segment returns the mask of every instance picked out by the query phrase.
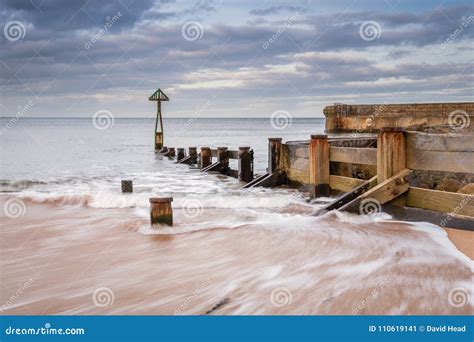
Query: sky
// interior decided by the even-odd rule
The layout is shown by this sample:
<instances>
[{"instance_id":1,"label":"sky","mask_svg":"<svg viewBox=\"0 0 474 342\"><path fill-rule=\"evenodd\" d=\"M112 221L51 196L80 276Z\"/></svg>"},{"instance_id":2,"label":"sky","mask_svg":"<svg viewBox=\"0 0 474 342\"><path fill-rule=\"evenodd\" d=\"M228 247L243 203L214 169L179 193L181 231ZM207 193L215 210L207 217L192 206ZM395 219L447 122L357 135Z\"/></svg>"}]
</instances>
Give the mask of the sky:
<instances>
[{"instance_id":1,"label":"sky","mask_svg":"<svg viewBox=\"0 0 474 342\"><path fill-rule=\"evenodd\" d=\"M323 108L334 103L358 104L367 103L464 102L473 100L473 73L474 1L339 0L253 1L187 0L127 0L113 1L79 0L0 0L0 22L3 33L0 37L0 117L91 117L99 111L108 111L116 117L154 117L157 105L147 99L159 87L171 100L162 105L164 117L268 117L276 111L286 111L293 117L323 117Z\"/></svg>"}]
</instances>

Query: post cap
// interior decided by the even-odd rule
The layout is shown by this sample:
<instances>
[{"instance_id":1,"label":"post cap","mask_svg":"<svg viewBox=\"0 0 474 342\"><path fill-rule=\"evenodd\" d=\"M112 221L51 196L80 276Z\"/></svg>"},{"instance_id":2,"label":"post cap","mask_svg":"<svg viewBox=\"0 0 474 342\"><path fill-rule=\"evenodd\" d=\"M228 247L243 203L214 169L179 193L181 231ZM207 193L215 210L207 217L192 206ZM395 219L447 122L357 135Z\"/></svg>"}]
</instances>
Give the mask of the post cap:
<instances>
[{"instance_id":1,"label":"post cap","mask_svg":"<svg viewBox=\"0 0 474 342\"><path fill-rule=\"evenodd\" d=\"M218 150L226 150L229 148L227 147L217 147Z\"/></svg>"},{"instance_id":2,"label":"post cap","mask_svg":"<svg viewBox=\"0 0 474 342\"><path fill-rule=\"evenodd\" d=\"M172 202L173 200L173 198L171 197L160 197L158 198L149 198L149 202L152 203L161 203Z\"/></svg>"},{"instance_id":3,"label":"post cap","mask_svg":"<svg viewBox=\"0 0 474 342\"><path fill-rule=\"evenodd\" d=\"M282 138L268 138L269 141L282 141Z\"/></svg>"},{"instance_id":4,"label":"post cap","mask_svg":"<svg viewBox=\"0 0 474 342\"><path fill-rule=\"evenodd\" d=\"M252 148L247 146L243 146L238 148L240 149L238 150L249 150Z\"/></svg>"},{"instance_id":5,"label":"post cap","mask_svg":"<svg viewBox=\"0 0 474 342\"><path fill-rule=\"evenodd\" d=\"M201 150L210 150L210 147L206 147L208 146L204 147L201 147Z\"/></svg>"},{"instance_id":6,"label":"post cap","mask_svg":"<svg viewBox=\"0 0 474 342\"><path fill-rule=\"evenodd\" d=\"M197 150L197 147L189 147L189 150Z\"/></svg>"},{"instance_id":7,"label":"post cap","mask_svg":"<svg viewBox=\"0 0 474 342\"><path fill-rule=\"evenodd\" d=\"M329 137L325 134L315 134L310 136L312 140L313 139L326 139Z\"/></svg>"}]
</instances>

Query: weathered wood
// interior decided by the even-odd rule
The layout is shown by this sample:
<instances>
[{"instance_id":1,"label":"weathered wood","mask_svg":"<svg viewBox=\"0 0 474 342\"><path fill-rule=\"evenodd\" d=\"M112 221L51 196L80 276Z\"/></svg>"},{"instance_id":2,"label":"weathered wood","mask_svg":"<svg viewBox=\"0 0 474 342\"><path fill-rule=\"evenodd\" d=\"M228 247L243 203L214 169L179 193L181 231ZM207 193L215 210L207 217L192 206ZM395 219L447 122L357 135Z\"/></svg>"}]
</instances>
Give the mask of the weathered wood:
<instances>
[{"instance_id":1,"label":"weathered wood","mask_svg":"<svg viewBox=\"0 0 474 342\"><path fill-rule=\"evenodd\" d=\"M329 196L330 191L329 182L329 147L327 135L311 135L311 140L309 146L309 167L310 189L310 195L312 198L322 196Z\"/></svg>"},{"instance_id":2,"label":"weathered wood","mask_svg":"<svg viewBox=\"0 0 474 342\"><path fill-rule=\"evenodd\" d=\"M272 173L282 168L282 138L269 138L268 141L268 167L267 169L268 173Z\"/></svg>"},{"instance_id":3,"label":"weathered wood","mask_svg":"<svg viewBox=\"0 0 474 342\"><path fill-rule=\"evenodd\" d=\"M121 183L121 187L122 193L132 193L133 191L133 184L132 180L122 180Z\"/></svg>"},{"instance_id":4,"label":"weathered wood","mask_svg":"<svg viewBox=\"0 0 474 342\"><path fill-rule=\"evenodd\" d=\"M364 181L350 191L340 196L333 201L326 205L321 209L316 212L316 215L319 215L327 211L334 210L338 209L351 202L364 193L375 186L377 183L377 175L368 180Z\"/></svg>"},{"instance_id":5,"label":"weathered wood","mask_svg":"<svg viewBox=\"0 0 474 342\"><path fill-rule=\"evenodd\" d=\"M388 179L400 171L406 168L406 141L403 130L401 128L393 127L385 127L382 128L378 137L377 148L377 167L378 183L381 183Z\"/></svg>"},{"instance_id":6,"label":"weathered wood","mask_svg":"<svg viewBox=\"0 0 474 342\"><path fill-rule=\"evenodd\" d=\"M427 189L413 187L409 187L406 200L406 205L412 207L427 209L447 213L472 217L474 217L474 195L463 194Z\"/></svg>"},{"instance_id":7,"label":"weathered wood","mask_svg":"<svg viewBox=\"0 0 474 342\"><path fill-rule=\"evenodd\" d=\"M158 151L162 149L163 145L163 133L159 132L155 132L155 150Z\"/></svg>"},{"instance_id":8,"label":"weathered wood","mask_svg":"<svg viewBox=\"0 0 474 342\"><path fill-rule=\"evenodd\" d=\"M174 225L173 224L173 215L171 203L174 199L169 197L167 198L149 198L150 206L150 220L152 225L157 224L162 224L170 226Z\"/></svg>"},{"instance_id":9,"label":"weathered wood","mask_svg":"<svg viewBox=\"0 0 474 342\"><path fill-rule=\"evenodd\" d=\"M358 209L361 213L365 213L362 207L360 207L364 200L369 200L373 203L380 205L384 204L394 199L408 191L409 183L409 177L412 171L408 169L404 169L393 176L380 183L345 205L340 208L342 210L351 210L353 211Z\"/></svg>"},{"instance_id":10,"label":"weathered wood","mask_svg":"<svg viewBox=\"0 0 474 342\"><path fill-rule=\"evenodd\" d=\"M229 167L228 147L218 147L217 150L217 161L220 162L221 169L220 170L221 173L227 174L230 168Z\"/></svg>"},{"instance_id":11,"label":"weathered wood","mask_svg":"<svg viewBox=\"0 0 474 342\"><path fill-rule=\"evenodd\" d=\"M377 165L377 149L373 148L366 148L344 147L330 147L329 149L330 161L361 164L372 165Z\"/></svg>"},{"instance_id":12,"label":"weathered wood","mask_svg":"<svg viewBox=\"0 0 474 342\"><path fill-rule=\"evenodd\" d=\"M176 152L175 148L171 147L173 148L168 148L169 153L168 154L167 156L170 158L174 158L176 156Z\"/></svg>"},{"instance_id":13,"label":"weathered wood","mask_svg":"<svg viewBox=\"0 0 474 342\"><path fill-rule=\"evenodd\" d=\"M238 178L240 181L249 182L253 180L254 165L254 161L253 150L250 149L250 147L239 147L238 170Z\"/></svg>"},{"instance_id":14,"label":"weathered wood","mask_svg":"<svg viewBox=\"0 0 474 342\"><path fill-rule=\"evenodd\" d=\"M183 148L177 148L177 159L178 161L184 158L185 156L185 149Z\"/></svg>"},{"instance_id":15,"label":"weathered wood","mask_svg":"<svg viewBox=\"0 0 474 342\"><path fill-rule=\"evenodd\" d=\"M329 178L329 182L331 189L346 192L351 191L351 190L365 182L367 180L348 177L334 175L330 175Z\"/></svg>"},{"instance_id":16,"label":"weathered wood","mask_svg":"<svg viewBox=\"0 0 474 342\"><path fill-rule=\"evenodd\" d=\"M201 147L200 162L200 169L205 168L210 165L212 164L212 158L211 151L210 147Z\"/></svg>"},{"instance_id":17,"label":"weathered wood","mask_svg":"<svg viewBox=\"0 0 474 342\"><path fill-rule=\"evenodd\" d=\"M198 155L197 152L197 148L195 147L189 147L188 149L190 160L189 159L190 164L195 164L197 163L197 159Z\"/></svg>"}]
</instances>

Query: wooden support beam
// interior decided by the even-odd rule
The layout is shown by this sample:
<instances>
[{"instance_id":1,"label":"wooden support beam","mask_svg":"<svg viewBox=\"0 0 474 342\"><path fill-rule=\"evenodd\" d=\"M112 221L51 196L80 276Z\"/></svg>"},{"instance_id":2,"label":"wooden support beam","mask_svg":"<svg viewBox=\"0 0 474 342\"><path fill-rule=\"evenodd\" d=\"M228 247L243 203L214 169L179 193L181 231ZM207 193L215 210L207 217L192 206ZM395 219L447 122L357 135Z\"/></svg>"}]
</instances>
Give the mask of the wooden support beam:
<instances>
[{"instance_id":1,"label":"wooden support beam","mask_svg":"<svg viewBox=\"0 0 474 342\"><path fill-rule=\"evenodd\" d=\"M190 147L188 148L189 154L189 158L190 156L189 163L191 164L195 164L197 163L197 159L198 155L197 152L197 148L195 147Z\"/></svg>"},{"instance_id":2,"label":"wooden support beam","mask_svg":"<svg viewBox=\"0 0 474 342\"><path fill-rule=\"evenodd\" d=\"M162 149L163 145L163 133L159 132L155 132L155 151L160 151Z\"/></svg>"},{"instance_id":3,"label":"wooden support beam","mask_svg":"<svg viewBox=\"0 0 474 342\"><path fill-rule=\"evenodd\" d=\"M271 174L281 169L282 157L282 138L269 138L268 141L268 165L267 172Z\"/></svg>"},{"instance_id":4,"label":"wooden support beam","mask_svg":"<svg viewBox=\"0 0 474 342\"><path fill-rule=\"evenodd\" d=\"M329 196L330 191L329 182L329 167L330 163L329 158L329 147L327 135L311 135L311 140L309 146L309 155L310 187L310 196L312 197Z\"/></svg>"},{"instance_id":5,"label":"wooden support beam","mask_svg":"<svg viewBox=\"0 0 474 342\"><path fill-rule=\"evenodd\" d=\"M254 166L254 157L253 150L250 149L250 147L239 147L238 170L238 178L240 181L249 182L253 180Z\"/></svg>"},{"instance_id":6,"label":"wooden support beam","mask_svg":"<svg viewBox=\"0 0 474 342\"><path fill-rule=\"evenodd\" d=\"M376 210L381 210L381 205L393 200L394 199L408 191L409 183L409 177L412 171L408 169L404 169L393 176L380 183L345 205L340 208L340 210L358 211L362 214L369 214L364 207L364 203L370 203L367 208L375 206L380 207Z\"/></svg>"},{"instance_id":7,"label":"wooden support beam","mask_svg":"<svg viewBox=\"0 0 474 342\"><path fill-rule=\"evenodd\" d=\"M377 183L377 176L375 176L370 179L364 181L352 189L348 192L340 196L333 201L326 205L321 209L316 212L316 215L319 215L327 211L334 210L338 209L349 203L350 203L370 189L374 187ZM343 177L346 178L348 177Z\"/></svg>"},{"instance_id":8,"label":"wooden support beam","mask_svg":"<svg viewBox=\"0 0 474 342\"><path fill-rule=\"evenodd\" d=\"M157 224L162 224L170 226L174 225L173 224L173 215L171 203L174 199L170 197L165 198L149 198L150 206L150 220L152 225Z\"/></svg>"},{"instance_id":9,"label":"wooden support beam","mask_svg":"<svg viewBox=\"0 0 474 342\"><path fill-rule=\"evenodd\" d=\"M396 127L385 127L380 130L377 145L377 169L378 183L381 183L390 178L400 171L406 169L406 139L402 128Z\"/></svg>"},{"instance_id":10,"label":"wooden support beam","mask_svg":"<svg viewBox=\"0 0 474 342\"><path fill-rule=\"evenodd\" d=\"M406 205L410 207L422 208L425 209L458 215L474 217L474 195L462 194L421 188L413 187L409 187L406 200Z\"/></svg>"},{"instance_id":11,"label":"wooden support beam","mask_svg":"<svg viewBox=\"0 0 474 342\"><path fill-rule=\"evenodd\" d=\"M122 193L133 193L133 181L131 180L122 180L121 183L121 187Z\"/></svg>"},{"instance_id":12,"label":"wooden support beam","mask_svg":"<svg viewBox=\"0 0 474 342\"><path fill-rule=\"evenodd\" d=\"M174 158L176 155L176 153L175 148L168 148L168 150L169 152L167 156L170 158Z\"/></svg>"},{"instance_id":13,"label":"wooden support beam","mask_svg":"<svg viewBox=\"0 0 474 342\"><path fill-rule=\"evenodd\" d=\"M210 165L212 164L212 156L210 147L201 147L201 151L200 166L201 169L205 168Z\"/></svg>"},{"instance_id":14,"label":"wooden support beam","mask_svg":"<svg viewBox=\"0 0 474 342\"><path fill-rule=\"evenodd\" d=\"M217 150L217 160L220 164L220 170L218 170L222 173L227 174L229 170L229 166L228 149L227 147L218 147Z\"/></svg>"},{"instance_id":15,"label":"wooden support beam","mask_svg":"<svg viewBox=\"0 0 474 342\"><path fill-rule=\"evenodd\" d=\"M177 159L178 161L183 159L185 156L185 149L183 148L177 148Z\"/></svg>"},{"instance_id":16,"label":"wooden support beam","mask_svg":"<svg viewBox=\"0 0 474 342\"><path fill-rule=\"evenodd\" d=\"M377 149L373 148L342 147L330 147L329 155L332 162L341 162L358 164L373 165L377 165Z\"/></svg>"}]
</instances>

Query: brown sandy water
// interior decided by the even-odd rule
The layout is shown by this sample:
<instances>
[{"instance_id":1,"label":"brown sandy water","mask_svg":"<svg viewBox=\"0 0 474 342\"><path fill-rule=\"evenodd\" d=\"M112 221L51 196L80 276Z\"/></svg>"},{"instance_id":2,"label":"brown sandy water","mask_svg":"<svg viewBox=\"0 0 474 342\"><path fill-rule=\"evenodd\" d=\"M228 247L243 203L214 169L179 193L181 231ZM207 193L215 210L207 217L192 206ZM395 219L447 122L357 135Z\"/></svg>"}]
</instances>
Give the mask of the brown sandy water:
<instances>
[{"instance_id":1,"label":"brown sandy water","mask_svg":"<svg viewBox=\"0 0 474 342\"><path fill-rule=\"evenodd\" d=\"M289 207L276 213L262 213L249 210L205 209L195 217L190 217L181 210L175 210L175 228L149 229L148 221L133 208L96 209L79 204L41 203L24 199L28 210L19 218L1 217L0 256L2 314L40 315L47 314L141 314L145 315L202 314L432 314L472 314L473 307L468 297L472 297L472 261L456 249L442 229L432 225L378 221L343 213L331 213L319 218L308 216L304 208ZM3 196L0 201L2 207L8 197Z\"/></svg>"}]
</instances>

